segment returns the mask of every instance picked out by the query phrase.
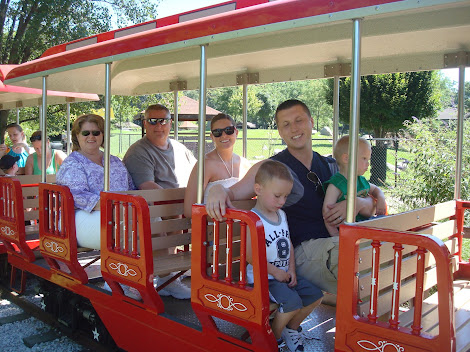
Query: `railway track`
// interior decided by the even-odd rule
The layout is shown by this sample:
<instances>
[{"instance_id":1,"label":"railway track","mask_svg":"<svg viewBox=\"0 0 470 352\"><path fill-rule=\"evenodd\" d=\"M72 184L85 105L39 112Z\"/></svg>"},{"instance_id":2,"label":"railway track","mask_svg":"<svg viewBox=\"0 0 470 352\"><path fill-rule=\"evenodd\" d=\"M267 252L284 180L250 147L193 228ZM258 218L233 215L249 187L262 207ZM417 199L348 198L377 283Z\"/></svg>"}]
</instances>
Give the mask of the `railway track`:
<instances>
[{"instance_id":1,"label":"railway track","mask_svg":"<svg viewBox=\"0 0 470 352\"><path fill-rule=\"evenodd\" d=\"M24 294L20 295L10 289L4 282L0 282L0 351L5 352L41 351L48 352L54 351L81 352L91 351L104 352L114 351L106 347L96 342L83 332L71 329L64 324L57 320L57 318L41 309L42 299L41 295L37 294L38 281L34 278L28 278L28 283Z\"/></svg>"}]
</instances>

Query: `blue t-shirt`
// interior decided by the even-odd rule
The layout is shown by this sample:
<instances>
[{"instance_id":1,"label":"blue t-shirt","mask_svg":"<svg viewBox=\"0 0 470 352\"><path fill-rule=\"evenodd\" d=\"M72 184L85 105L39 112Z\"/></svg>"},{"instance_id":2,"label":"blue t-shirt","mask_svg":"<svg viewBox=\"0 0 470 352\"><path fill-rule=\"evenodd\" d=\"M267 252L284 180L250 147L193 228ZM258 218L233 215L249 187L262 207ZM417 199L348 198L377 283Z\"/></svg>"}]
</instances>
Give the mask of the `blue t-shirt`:
<instances>
[{"instance_id":1,"label":"blue t-shirt","mask_svg":"<svg viewBox=\"0 0 470 352\"><path fill-rule=\"evenodd\" d=\"M281 162L288 166L297 176L304 189L303 195L297 203L283 208L287 216L291 238L294 247L307 240L330 237L323 220L322 209L324 198L324 193L321 186L316 187L307 177L308 171L314 171L322 182L327 181L337 170L337 166L334 159L321 156L318 152L313 152L312 164L309 170L286 149L270 158Z\"/></svg>"},{"instance_id":2,"label":"blue t-shirt","mask_svg":"<svg viewBox=\"0 0 470 352\"><path fill-rule=\"evenodd\" d=\"M17 162L18 167L25 167L27 157L29 156L28 152L25 150L21 153L19 154L13 151L14 150L10 148L9 152L6 154L13 156L13 157L17 157L17 155L20 159Z\"/></svg>"}]
</instances>

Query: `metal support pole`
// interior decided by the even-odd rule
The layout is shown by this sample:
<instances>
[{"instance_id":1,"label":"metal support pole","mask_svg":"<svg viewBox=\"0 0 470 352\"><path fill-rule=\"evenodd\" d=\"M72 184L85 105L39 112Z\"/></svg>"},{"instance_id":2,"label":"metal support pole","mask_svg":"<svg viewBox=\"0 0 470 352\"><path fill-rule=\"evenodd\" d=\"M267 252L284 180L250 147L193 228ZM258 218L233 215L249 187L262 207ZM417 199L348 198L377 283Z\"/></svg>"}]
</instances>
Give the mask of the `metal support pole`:
<instances>
[{"instance_id":1,"label":"metal support pole","mask_svg":"<svg viewBox=\"0 0 470 352\"><path fill-rule=\"evenodd\" d=\"M104 143L104 192L109 191L110 181L109 183L110 173L110 131L111 121L110 123L111 115L111 67L112 63L106 63L105 66L105 120Z\"/></svg>"},{"instance_id":2,"label":"metal support pole","mask_svg":"<svg viewBox=\"0 0 470 352\"><path fill-rule=\"evenodd\" d=\"M248 88L248 84L244 83L243 86L243 127L242 125L243 133L243 152L242 154L245 159L247 156L247 128L248 108L248 97L247 92Z\"/></svg>"},{"instance_id":3,"label":"metal support pole","mask_svg":"<svg viewBox=\"0 0 470 352\"><path fill-rule=\"evenodd\" d=\"M351 80L350 114L350 126L349 153L348 172L347 207L347 211L346 222L355 222L355 204L357 181L356 175L357 171L357 162L358 136L360 120L360 78L361 40L360 23L361 19L353 19L353 26L352 49Z\"/></svg>"},{"instance_id":4,"label":"metal support pole","mask_svg":"<svg viewBox=\"0 0 470 352\"><path fill-rule=\"evenodd\" d=\"M459 65L459 75L458 98L458 122L457 131L456 154L455 183L454 188L454 199L460 199L461 195L461 189L462 167L463 134L464 130L464 99L465 69L465 65Z\"/></svg>"},{"instance_id":5,"label":"metal support pole","mask_svg":"<svg viewBox=\"0 0 470 352\"><path fill-rule=\"evenodd\" d=\"M41 148L42 152L41 161L41 182L46 182L47 157L47 125L46 121L47 113L47 76L42 77L42 104L40 108L42 118L40 119L41 141Z\"/></svg>"},{"instance_id":6,"label":"metal support pole","mask_svg":"<svg viewBox=\"0 0 470 352\"><path fill-rule=\"evenodd\" d=\"M68 156L71 152L71 146L70 139L71 141L70 134L70 103L67 102L66 107L67 120L66 125L66 152Z\"/></svg>"},{"instance_id":7,"label":"metal support pole","mask_svg":"<svg viewBox=\"0 0 470 352\"><path fill-rule=\"evenodd\" d=\"M42 99L41 102L38 108L39 112L39 127L41 130L41 127L43 123L43 118L42 103Z\"/></svg>"},{"instance_id":8,"label":"metal support pole","mask_svg":"<svg viewBox=\"0 0 470 352\"><path fill-rule=\"evenodd\" d=\"M338 139L339 133L339 76L334 76L334 80L333 99L333 149Z\"/></svg>"},{"instance_id":9,"label":"metal support pole","mask_svg":"<svg viewBox=\"0 0 470 352\"><path fill-rule=\"evenodd\" d=\"M198 146L199 144L198 153L198 171L197 194L197 203L202 203L203 199L204 191L203 187L204 173L205 138L206 112L206 91L207 69L207 54L206 56L207 45L201 45L200 60L200 77L199 98L198 139Z\"/></svg>"},{"instance_id":10,"label":"metal support pole","mask_svg":"<svg viewBox=\"0 0 470 352\"><path fill-rule=\"evenodd\" d=\"M16 123L19 124L20 124L20 112L18 106L16 109Z\"/></svg>"},{"instance_id":11,"label":"metal support pole","mask_svg":"<svg viewBox=\"0 0 470 352\"><path fill-rule=\"evenodd\" d=\"M177 140L178 140L178 105L179 101L178 96L178 90L175 90L174 93L174 139Z\"/></svg>"}]
</instances>

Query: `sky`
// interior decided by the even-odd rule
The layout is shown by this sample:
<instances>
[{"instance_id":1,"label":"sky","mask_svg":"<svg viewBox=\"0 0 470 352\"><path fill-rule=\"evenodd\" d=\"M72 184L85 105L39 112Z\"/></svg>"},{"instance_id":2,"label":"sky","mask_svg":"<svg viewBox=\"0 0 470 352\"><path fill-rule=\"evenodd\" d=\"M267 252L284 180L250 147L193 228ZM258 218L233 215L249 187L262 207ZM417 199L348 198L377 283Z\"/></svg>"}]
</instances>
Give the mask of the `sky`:
<instances>
[{"instance_id":1,"label":"sky","mask_svg":"<svg viewBox=\"0 0 470 352\"><path fill-rule=\"evenodd\" d=\"M156 19L161 18L176 14L181 13L227 1L228 0L160 0L158 7L158 13ZM459 76L459 72L458 69L445 69L447 70L442 70L444 74L457 84ZM467 68L465 74L465 81L470 81L470 68Z\"/></svg>"},{"instance_id":2,"label":"sky","mask_svg":"<svg viewBox=\"0 0 470 352\"><path fill-rule=\"evenodd\" d=\"M225 2L228 0L160 0L157 11L158 11L157 19L184 12L208 6L219 3Z\"/></svg>"}]
</instances>

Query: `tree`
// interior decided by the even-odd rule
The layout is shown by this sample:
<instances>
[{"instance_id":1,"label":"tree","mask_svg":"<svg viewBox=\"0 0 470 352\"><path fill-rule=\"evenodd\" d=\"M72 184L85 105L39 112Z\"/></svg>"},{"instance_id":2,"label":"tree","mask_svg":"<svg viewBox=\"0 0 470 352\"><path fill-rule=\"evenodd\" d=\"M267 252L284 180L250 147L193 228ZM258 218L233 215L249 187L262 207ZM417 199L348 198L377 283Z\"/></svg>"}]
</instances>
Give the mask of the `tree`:
<instances>
[{"instance_id":1,"label":"tree","mask_svg":"<svg viewBox=\"0 0 470 352\"><path fill-rule=\"evenodd\" d=\"M0 64L19 64L37 58L49 47L98 33L110 30L112 23L112 10L116 16L116 25L122 25L132 23L138 23L155 17L157 4L149 0L106 0L102 1L98 0L0 0L0 32L2 36L0 40ZM7 123L8 111L0 111L0 142L3 142L4 129ZM53 121L48 115L48 123Z\"/></svg>"},{"instance_id":2,"label":"tree","mask_svg":"<svg viewBox=\"0 0 470 352\"><path fill-rule=\"evenodd\" d=\"M408 208L404 210L426 206L453 199L455 170L456 130L455 123L446 126L435 120L430 119L406 121L403 132L405 144L401 147L409 148L411 155L407 168L399 174L399 186L391 189L393 197L400 199ZM470 121L465 121L464 126L462 166L461 199L468 199L470 195Z\"/></svg>"},{"instance_id":3,"label":"tree","mask_svg":"<svg viewBox=\"0 0 470 352\"><path fill-rule=\"evenodd\" d=\"M464 107L465 113L470 113L470 81L466 81L464 87Z\"/></svg>"},{"instance_id":4,"label":"tree","mask_svg":"<svg viewBox=\"0 0 470 352\"><path fill-rule=\"evenodd\" d=\"M437 73L430 71L421 72L408 72L365 76L361 77L360 108L360 127L372 133L375 138L383 138L389 132L396 133L403 126L403 122L414 116L418 118L434 117L440 107L439 81ZM348 124L350 113L350 77L341 79L340 84L340 121ZM333 80L329 80L325 95L327 100L332 105L333 97Z\"/></svg>"},{"instance_id":5,"label":"tree","mask_svg":"<svg viewBox=\"0 0 470 352\"><path fill-rule=\"evenodd\" d=\"M455 107L457 103L457 90L455 86L455 82L450 79L450 78L445 76L441 71L438 71L439 86L440 98L441 105L443 109L448 108Z\"/></svg>"},{"instance_id":6,"label":"tree","mask_svg":"<svg viewBox=\"0 0 470 352\"><path fill-rule=\"evenodd\" d=\"M256 86L256 94L262 103L257 116L259 121L256 125L274 126L274 116L277 106L282 102L288 99L298 99L302 101L309 107L317 129L320 129L325 126L332 126L332 105L327 103L324 92L326 80L307 80L303 81L272 83Z\"/></svg>"}]
</instances>

